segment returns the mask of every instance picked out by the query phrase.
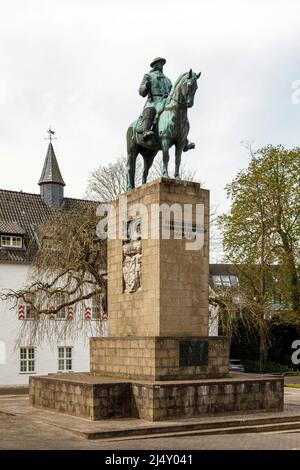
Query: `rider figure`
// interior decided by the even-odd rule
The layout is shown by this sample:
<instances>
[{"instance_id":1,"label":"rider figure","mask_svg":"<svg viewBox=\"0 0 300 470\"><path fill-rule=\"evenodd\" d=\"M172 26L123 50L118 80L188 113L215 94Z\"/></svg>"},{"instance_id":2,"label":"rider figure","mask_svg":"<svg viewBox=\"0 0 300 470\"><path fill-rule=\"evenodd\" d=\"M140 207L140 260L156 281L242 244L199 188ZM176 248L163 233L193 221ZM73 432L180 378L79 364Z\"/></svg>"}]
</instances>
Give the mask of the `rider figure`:
<instances>
[{"instance_id":1,"label":"rider figure","mask_svg":"<svg viewBox=\"0 0 300 470\"><path fill-rule=\"evenodd\" d=\"M163 74L163 67L166 62L165 58L157 57L151 62L150 66L152 69L149 73L145 74L139 89L139 94L143 97L149 96L148 98L143 111L143 138L145 141L150 139L154 134L152 129L156 115L160 113L163 109L165 101L172 87L171 81Z\"/></svg>"},{"instance_id":2,"label":"rider figure","mask_svg":"<svg viewBox=\"0 0 300 470\"><path fill-rule=\"evenodd\" d=\"M143 136L145 142L155 135L153 129L158 115L163 111L166 99L171 91L172 84L169 78L164 75L163 68L166 62L165 58L157 57L151 62L150 66L152 69L150 72L145 74L141 83L139 90L139 94L143 97L148 97L148 98L144 107L142 116ZM187 140L183 149L185 151L195 148L195 144Z\"/></svg>"}]
</instances>

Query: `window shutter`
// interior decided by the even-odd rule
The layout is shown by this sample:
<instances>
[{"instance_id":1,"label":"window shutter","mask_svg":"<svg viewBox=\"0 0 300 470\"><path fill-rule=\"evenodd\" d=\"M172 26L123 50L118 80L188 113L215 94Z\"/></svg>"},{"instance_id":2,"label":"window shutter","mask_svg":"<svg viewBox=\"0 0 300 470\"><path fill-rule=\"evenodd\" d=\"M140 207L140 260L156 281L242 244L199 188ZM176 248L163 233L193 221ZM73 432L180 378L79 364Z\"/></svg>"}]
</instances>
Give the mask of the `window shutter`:
<instances>
[{"instance_id":1,"label":"window shutter","mask_svg":"<svg viewBox=\"0 0 300 470\"><path fill-rule=\"evenodd\" d=\"M85 319L87 320L91 320L91 307L87 306L85 312Z\"/></svg>"},{"instance_id":2,"label":"window shutter","mask_svg":"<svg viewBox=\"0 0 300 470\"><path fill-rule=\"evenodd\" d=\"M18 307L18 316L19 320L24 320L25 316L25 305L23 304L19 304Z\"/></svg>"},{"instance_id":3,"label":"window shutter","mask_svg":"<svg viewBox=\"0 0 300 470\"><path fill-rule=\"evenodd\" d=\"M67 309L67 319L69 320L73 320L74 315L74 311L73 306L68 306Z\"/></svg>"}]
</instances>

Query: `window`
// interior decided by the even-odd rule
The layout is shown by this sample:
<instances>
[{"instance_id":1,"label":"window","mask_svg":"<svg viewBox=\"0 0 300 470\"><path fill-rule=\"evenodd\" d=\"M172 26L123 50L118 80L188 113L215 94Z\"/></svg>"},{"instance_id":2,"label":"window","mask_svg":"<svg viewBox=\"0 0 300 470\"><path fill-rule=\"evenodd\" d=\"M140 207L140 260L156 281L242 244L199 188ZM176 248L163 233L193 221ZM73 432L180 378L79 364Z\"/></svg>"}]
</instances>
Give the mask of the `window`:
<instances>
[{"instance_id":1,"label":"window","mask_svg":"<svg viewBox=\"0 0 300 470\"><path fill-rule=\"evenodd\" d=\"M25 314L24 319L27 320L31 320L35 318L37 318L37 311L32 305L34 302L34 295L31 293L30 293L26 295L25 310Z\"/></svg>"},{"instance_id":2,"label":"window","mask_svg":"<svg viewBox=\"0 0 300 470\"><path fill-rule=\"evenodd\" d=\"M23 373L28 373L35 372L35 349L31 347L22 347L24 348L20 348L20 372Z\"/></svg>"},{"instance_id":3,"label":"window","mask_svg":"<svg viewBox=\"0 0 300 470\"><path fill-rule=\"evenodd\" d=\"M233 276L231 275L229 276L230 278L230 282L232 286L237 286L239 285L239 281L237 276Z\"/></svg>"},{"instance_id":4,"label":"window","mask_svg":"<svg viewBox=\"0 0 300 470\"><path fill-rule=\"evenodd\" d=\"M56 320L66 320L66 308L63 308L58 311L57 310L56 316Z\"/></svg>"},{"instance_id":5,"label":"window","mask_svg":"<svg viewBox=\"0 0 300 470\"><path fill-rule=\"evenodd\" d=\"M215 286L220 287L222 286L221 276L217 275L213 275L215 276L212 276L213 280Z\"/></svg>"},{"instance_id":6,"label":"window","mask_svg":"<svg viewBox=\"0 0 300 470\"><path fill-rule=\"evenodd\" d=\"M28 303L26 303L25 314L25 319L28 320L34 319L36 315L36 311L32 305Z\"/></svg>"},{"instance_id":7,"label":"window","mask_svg":"<svg viewBox=\"0 0 300 470\"><path fill-rule=\"evenodd\" d=\"M58 347L58 371L72 371L72 347Z\"/></svg>"},{"instance_id":8,"label":"window","mask_svg":"<svg viewBox=\"0 0 300 470\"><path fill-rule=\"evenodd\" d=\"M57 311L56 315L56 319L59 320L66 320L67 318L67 311L66 307L64 307ZM56 305L58 306L64 304L66 301L66 295L63 293L58 293L56 297Z\"/></svg>"},{"instance_id":9,"label":"window","mask_svg":"<svg viewBox=\"0 0 300 470\"><path fill-rule=\"evenodd\" d=\"M238 286L239 284L239 282L237 276L227 275L213 275L212 277L214 285L217 287L225 287Z\"/></svg>"},{"instance_id":10,"label":"window","mask_svg":"<svg viewBox=\"0 0 300 470\"><path fill-rule=\"evenodd\" d=\"M229 287L231 286L230 279L228 275L223 275L222 277L221 275L221 280L224 287Z\"/></svg>"},{"instance_id":11,"label":"window","mask_svg":"<svg viewBox=\"0 0 300 470\"><path fill-rule=\"evenodd\" d=\"M1 235L1 246L3 247L18 248L22 248L23 246L23 238L20 236Z\"/></svg>"}]
</instances>

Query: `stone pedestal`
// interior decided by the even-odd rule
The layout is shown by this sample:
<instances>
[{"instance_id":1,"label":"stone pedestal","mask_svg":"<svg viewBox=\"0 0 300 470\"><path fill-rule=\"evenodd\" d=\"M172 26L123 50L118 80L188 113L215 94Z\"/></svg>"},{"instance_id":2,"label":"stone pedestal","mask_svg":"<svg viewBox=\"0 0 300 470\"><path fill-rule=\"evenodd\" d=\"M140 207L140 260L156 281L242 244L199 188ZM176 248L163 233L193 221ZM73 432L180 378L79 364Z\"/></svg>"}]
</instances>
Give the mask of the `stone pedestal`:
<instances>
[{"instance_id":1,"label":"stone pedestal","mask_svg":"<svg viewBox=\"0 0 300 470\"><path fill-rule=\"evenodd\" d=\"M209 235L209 191L202 189L198 183L173 180L162 178L125 194L127 214L124 215L124 196L120 196L114 203L114 211L116 234L124 225L129 240L118 237L108 241L108 290L109 338L93 338L90 343L91 357L91 372L111 376L141 380L188 380L207 377L226 377L228 373L229 341L226 337L208 338ZM130 228L135 228L138 222L142 239L132 240ZM189 240L186 236L197 229L199 233L199 247L195 245L195 240Z\"/></svg>"},{"instance_id":2,"label":"stone pedestal","mask_svg":"<svg viewBox=\"0 0 300 470\"><path fill-rule=\"evenodd\" d=\"M126 193L128 213L127 217L122 217L122 196L115 201L116 219L117 230L123 224L141 218L141 229L146 231L147 239L141 240L140 260L141 274L140 287L133 292L127 292L124 280L124 248L128 244L120 238L108 241L108 292L109 336L113 337L176 336L208 336L208 291L209 269L209 191L202 189L198 183L186 182L162 178ZM193 224L196 223L196 205L203 205L203 215L204 245L200 250L191 250L192 244L186 238L174 239L174 231L183 227L184 210L188 211L189 204L193 217ZM158 224L166 226L166 221L158 220L156 209L163 206L170 208L171 223L170 239L162 239L162 229ZM145 210L147 221L138 214L134 214L134 208L141 204ZM183 216L180 221L180 210Z\"/></svg>"},{"instance_id":3,"label":"stone pedestal","mask_svg":"<svg viewBox=\"0 0 300 470\"><path fill-rule=\"evenodd\" d=\"M114 209L109 218L110 226L115 229L115 238L108 239L108 306L109 338L92 338L90 342L91 360L91 373L68 375L50 374L46 377L30 377L30 399L33 406L51 409L96 420L111 417L138 417L150 420L159 420L171 417L192 417L214 413L226 413L255 410L281 410L283 406L283 379L258 376L236 379L229 374L229 339L224 337L208 337L209 234L209 191L202 189L198 183L179 181L162 178L129 192L115 201ZM196 229L200 235L196 249L195 242L181 236L184 229L183 217L186 212L191 211L192 219L186 229L187 235ZM161 215L157 218L158 208L170 210L170 224ZM170 228L170 239L163 238L161 231ZM124 214L124 202L129 212ZM197 213L204 216L198 220Z\"/></svg>"},{"instance_id":4,"label":"stone pedestal","mask_svg":"<svg viewBox=\"0 0 300 470\"><path fill-rule=\"evenodd\" d=\"M230 377L225 379L209 379L189 381L132 381L85 373L86 374L52 374L42 377L30 377L30 401L32 405L38 408L50 409L59 412L92 420L99 420L113 418L139 418L151 421L159 421L172 418L192 418L217 414L227 414L270 411L281 411L283 407L283 377L270 377L254 374L234 374Z\"/></svg>"},{"instance_id":5,"label":"stone pedestal","mask_svg":"<svg viewBox=\"0 0 300 470\"><path fill-rule=\"evenodd\" d=\"M163 337L134 337L92 338L90 342L90 356L91 362L90 369L92 373L106 376L139 380L155 381L170 380L189 380L203 378L211 378L228 377L229 338L223 337Z\"/></svg>"}]
</instances>

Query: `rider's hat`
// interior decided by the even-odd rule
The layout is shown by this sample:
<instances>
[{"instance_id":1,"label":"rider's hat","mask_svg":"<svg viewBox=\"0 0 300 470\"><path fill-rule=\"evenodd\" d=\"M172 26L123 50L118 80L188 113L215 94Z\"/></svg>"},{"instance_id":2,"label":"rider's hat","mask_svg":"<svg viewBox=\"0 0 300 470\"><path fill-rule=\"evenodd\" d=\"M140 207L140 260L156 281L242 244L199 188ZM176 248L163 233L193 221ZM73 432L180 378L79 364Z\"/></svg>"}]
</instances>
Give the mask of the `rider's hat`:
<instances>
[{"instance_id":1,"label":"rider's hat","mask_svg":"<svg viewBox=\"0 0 300 470\"><path fill-rule=\"evenodd\" d=\"M150 67L152 67L156 64L155 63L162 61L164 65L166 63L166 59L165 59L161 57L159 57L155 58L150 64Z\"/></svg>"}]
</instances>

